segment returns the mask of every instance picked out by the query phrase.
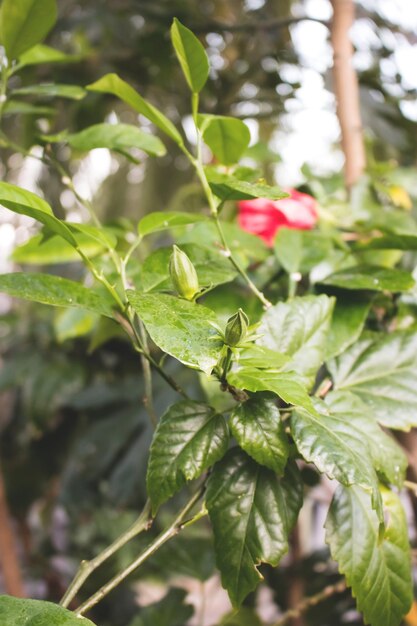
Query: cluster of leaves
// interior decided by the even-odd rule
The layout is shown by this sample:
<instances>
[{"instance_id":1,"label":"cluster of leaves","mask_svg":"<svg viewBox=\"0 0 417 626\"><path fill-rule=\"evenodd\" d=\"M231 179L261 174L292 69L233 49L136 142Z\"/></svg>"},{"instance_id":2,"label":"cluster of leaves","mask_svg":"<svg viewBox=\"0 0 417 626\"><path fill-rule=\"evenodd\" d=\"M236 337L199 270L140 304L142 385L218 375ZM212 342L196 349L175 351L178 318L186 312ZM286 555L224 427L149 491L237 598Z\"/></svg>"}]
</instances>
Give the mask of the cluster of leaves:
<instances>
[{"instance_id":1,"label":"cluster of leaves","mask_svg":"<svg viewBox=\"0 0 417 626\"><path fill-rule=\"evenodd\" d=\"M213 531L217 565L233 605L237 608L262 579L260 564L278 565L289 546L289 538L302 506L304 487L299 465L306 462L339 484L328 513L326 535L331 553L352 590L364 619L374 626L396 626L412 604L412 583L407 525L398 492L403 485L408 460L388 429L407 430L417 425L415 294L414 278L402 262L405 250L411 265L417 246L417 224L409 213L392 205L390 170L374 173L355 192L353 207L334 199L318 183L310 185L324 205L319 228L311 233L281 229L270 252L260 241L219 217L226 202L260 197L278 201L287 194L261 180L257 171L238 164L251 140L247 126L239 119L198 113L199 95L209 76L209 63L204 48L190 30L175 19L171 31L172 44L191 92L192 113L198 138L196 155L171 120L115 74L108 74L84 89L74 85L30 85L8 93L8 80L28 63L64 61L60 53L40 43L55 21L55 1L3 0L0 17L0 31L8 62L3 64L2 87L6 105L16 97L37 94L81 98L92 92L114 95L146 118L188 158L205 192L210 213L155 212L141 219L134 234L128 228L74 223L59 219L45 199L10 183L0 182L0 204L11 211L40 221L43 231L14 252L18 263L45 265L81 259L88 271L85 283L45 273L14 273L0 276L0 290L12 296L67 309L61 328L77 326L80 334L97 330L95 347L113 336L118 324L126 333L145 365L154 368L183 398L164 409L152 438L146 480L152 515L191 481L198 481L190 507L204 497L204 507L188 523L208 513ZM80 152L102 147L127 155L134 148L156 157L165 154L165 143L135 125L101 123L78 133L61 132L38 137L44 148L42 159L50 166L60 166L50 155L54 143L64 144ZM6 626L59 619L61 624L71 626L78 618L61 606L0 598L0 614ZM166 354L196 372L206 381L207 401L191 399L163 368ZM171 260L172 246L155 248L140 265L135 253L145 239L161 233L172 234L186 261L179 276ZM206 380L216 381L228 401L220 407ZM202 143L212 152L216 165L204 164ZM180 513L179 521L166 536L176 535L184 520ZM223 284L233 296L225 305Z\"/></svg>"}]
</instances>

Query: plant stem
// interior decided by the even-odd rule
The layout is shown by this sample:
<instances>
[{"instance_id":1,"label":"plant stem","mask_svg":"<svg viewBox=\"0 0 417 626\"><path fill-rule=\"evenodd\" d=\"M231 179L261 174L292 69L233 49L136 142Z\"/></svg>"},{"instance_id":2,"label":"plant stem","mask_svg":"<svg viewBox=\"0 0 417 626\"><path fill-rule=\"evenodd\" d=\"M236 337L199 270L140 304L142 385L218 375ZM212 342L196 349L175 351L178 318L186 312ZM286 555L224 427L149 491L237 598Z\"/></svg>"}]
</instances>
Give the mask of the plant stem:
<instances>
[{"instance_id":1,"label":"plant stem","mask_svg":"<svg viewBox=\"0 0 417 626\"><path fill-rule=\"evenodd\" d=\"M204 485L197 493L192 496L169 527L163 532L153 541L149 545L132 563L99 589L96 593L83 603L76 611L76 615L81 616L92 608L124 580L165 543L170 539L177 535L185 526L195 522L203 516L201 512L197 513L194 517L184 523L186 516L202 496L204 492Z\"/></svg>"},{"instance_id":2,"label":"plant stem","mask_svg":"<svg viewBox=\"0 0 417 626\"><path fill-rule=\"evenodd\" d=\"M158 417L154 407L153 399L152 372L150 362L146 356L149 352L146 330L141 320L139 318L139 333L144 352L141 356L142 367L144 379L144 388L143 403L149 415L155 429L158 422Z\"/></svg>"},{"instance_id":3,"label":"plant stem","mask_svg":"<svg viewBox=\"0 0 417 626\"><path fill-rule=\"evenodd\" d=\"M417 483L407 480L405 480L404 483L404 487L414 492L414 493L417 497Z\"/></svg>"},{"instance_id":4,"label":"plant stem","mask_svg":"<svg viewBox=\"0 0 417 626\"><path fill-rule=\"evenodd\" d=\"M132 539L144 531L148 530L152 524L151 507L150 502L148 499L142 512L132 526L99 554L90 561L82 561L76 575L67 590L60 603L64 607L68 607L71 602L89 576L103 563Z\"/></svg>"},{"instance_id":5,"label":"plant stem","mask_svg":"<svg viewBox=\"0 0 417 626\"><path fill-rule=\"evenodd\" d=\"M346 589L346 583L344 580L332 585L330 585L315 595L305 598L298 606L285 612L279 620L272 625L274 626L284 626L291 620L299 617L310 608L329 598L335 594L344 592Z\"/></svg>"}]
</instances>

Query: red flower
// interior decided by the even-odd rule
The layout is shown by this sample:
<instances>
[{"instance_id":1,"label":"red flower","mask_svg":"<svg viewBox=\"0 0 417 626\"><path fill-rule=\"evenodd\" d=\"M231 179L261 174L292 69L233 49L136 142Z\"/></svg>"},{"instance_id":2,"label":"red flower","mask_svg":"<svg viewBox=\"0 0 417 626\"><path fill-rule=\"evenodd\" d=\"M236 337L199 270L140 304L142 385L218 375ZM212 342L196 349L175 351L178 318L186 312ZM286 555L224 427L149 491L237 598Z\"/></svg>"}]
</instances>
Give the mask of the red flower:
<instances>
[{"instance_id":1,"label":"red flower","mask_svg":"<svg viewBox=\"0 0 417 626\"><path fill-rule=\"evenodd\" d=\"M293 189L286 189L290 197L275 201L260 198L248 200L243 200L238 203L239 213L239 225L243 229L262 238L268 246L272 246L274 238L279 229L283 227L294 229L310 230L314 227L318 218L317 201L311 196Z\"/></svg>"}]
</instances>

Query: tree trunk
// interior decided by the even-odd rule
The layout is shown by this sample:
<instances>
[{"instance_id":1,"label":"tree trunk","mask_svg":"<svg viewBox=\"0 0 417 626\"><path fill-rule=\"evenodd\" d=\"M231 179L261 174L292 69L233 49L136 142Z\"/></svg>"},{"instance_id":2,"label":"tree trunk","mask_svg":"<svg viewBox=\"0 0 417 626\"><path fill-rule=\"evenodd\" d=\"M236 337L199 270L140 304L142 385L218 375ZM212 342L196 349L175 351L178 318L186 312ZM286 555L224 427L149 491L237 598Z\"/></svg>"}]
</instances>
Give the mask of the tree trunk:
<instances>
[{"instance_id":1,"label":"tree trunk","mask_svg":"<svg viewBox=\"0 0 417 626\"><path fill-rule=\"evenodd\" d=\"M348 191L356 183L362 174L365 167L365 156L360 109L359 89L357 76L352 64L353 48L349 35L355 16L354 0L331 0L333 8L333 17L331 29L331 37L334 58L333 69L334 90L337 103L337 113L341 129L342 139L342 146L345 157L345 181Z\"/></svg>"}]
</instances>

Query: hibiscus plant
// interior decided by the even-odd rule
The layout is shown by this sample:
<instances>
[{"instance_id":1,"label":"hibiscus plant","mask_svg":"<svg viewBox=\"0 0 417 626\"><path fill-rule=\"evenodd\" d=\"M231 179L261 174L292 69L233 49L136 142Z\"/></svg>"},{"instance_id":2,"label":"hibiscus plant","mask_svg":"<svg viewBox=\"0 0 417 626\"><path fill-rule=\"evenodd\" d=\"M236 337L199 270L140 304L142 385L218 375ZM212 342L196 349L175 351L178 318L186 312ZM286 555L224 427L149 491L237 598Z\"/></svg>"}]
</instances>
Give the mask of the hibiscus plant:
<instances>
[{"instance_id":1,"label":"hibiscus plant","mask_svg":"<svg viewBox=\"0 0 417 626\"><path fill-rule=\"evenodd\" d=\"M334 491L325 526L327 545L366 622L376 626L398 626L413 602L411 555L404 505L410 483L406 483L407 457L391 431L407 431L417 424L417 341L412 251L417 250L417 222L390 196L392 168L370 170L349 197L312 178L302 192L269 185L246 154L251 137L243 120L200 112L199 95L209 77L210 67L204 47L191 31L175 19L171 29L172 44L189 88L196 143L192 145L170 119L116 74L107 74L85 88L52 84L27 86L14 92L14 78L26 65L65 60L65 55L40 43L55 22L54 0L33 1L30 25L26 20L23 0L3 0L0 19L3 46L1 111L27 93L85 97L94 92L120 99L158 130L153 136L136 125L100 123L76 133L38 134L40 149L31 155L61 174L64 184L77 191L54 150L57 144L82 153L101 146L128 156L133 147L157 159L174 143L194 169L201 188L201 212L158 210L141 218L134 233L126 226L101 225L91 204L78 197L90 213L91 224L60 220L46 200L10 182L0 182L0 203L5 209L36 219L42 226L41 232L18 249L18 263L48 265L52 248L65 258L77 254L86 269L79 282L48 273L20 272L0 275L0 291L15 297L79 311L80 318L93 314L121 330L140 358L148 413L154 428L146 476L148 500L134 525L90 561L83 561L59 606L42 601L0 597L1 626L60 623L64 626L92 624L84 615L166 543L193 524L209 524L213 532L217 569L236 610L262 580L263 563L276 567L286 553L309 487L304 470L311 467ZM77 599L85 582L104 561L141 533L146 545L136 558L80 604ZM153 376L172 388L178 399L158 415L152 399ZM203 393L193 398L167 366L174 360L199 380ZM159 535L149 531L162 506L173 499L178 510ZM157 246L144 258L140 253L145 239ZM11 146L7 133L1 132L1 142ZM13 144L13 149L29 157L29 152Z\"/></svg>"}]
</instances>

